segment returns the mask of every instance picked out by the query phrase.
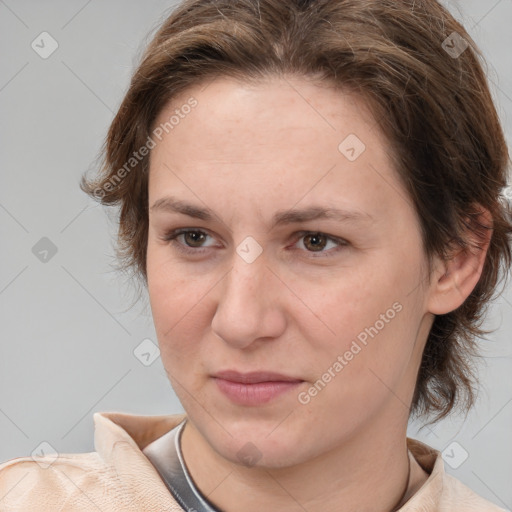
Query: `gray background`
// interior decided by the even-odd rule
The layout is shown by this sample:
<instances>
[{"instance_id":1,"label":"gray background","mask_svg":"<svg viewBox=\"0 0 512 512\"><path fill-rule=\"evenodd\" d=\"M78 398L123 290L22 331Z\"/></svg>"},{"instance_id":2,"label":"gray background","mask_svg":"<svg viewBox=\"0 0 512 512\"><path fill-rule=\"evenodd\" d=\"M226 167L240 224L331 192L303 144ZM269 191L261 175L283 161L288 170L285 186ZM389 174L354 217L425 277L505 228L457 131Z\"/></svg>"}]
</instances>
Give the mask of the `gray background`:
<instances>
[{"instance_id":1,"label":"gray background","mask_svg":"<svg viewBox=\"0 0 512 512\"><path fill-rule=\"evenodd\" d=\"M79 178L84 171L95 167L98 151L150 31L162 20L175 3L168 1L56 1L0 0L0 35L3 58L0 66L1 152L0 216L2 257L0 272L0 321L2 337L0 347L0 461L29 454L44 440L61 453L94 451L92 412L114 410L144 414L163 414L183 411L166 377L159 357L147 367L133 353L144 339L156 340L146 300L131 307L135 295L127 280L113 271L114 254L115 212L106 212L78 189ZM505 508L512 508L512 346L512 295L510 287L491 309L487 326L499 329L486 341L481 368L482 389L478 405L467 418L453 418L421 431L411 424L410 435L446 452L452 466L469 456L456 470L447 465L447 470L481 495ZM481 47L489 64L489 79L510 144L512 133L512 0L471 0L446 3ZM30 46L43 30L51 34L60 47L44 60ZM46 236L58 250L55 255L34 254L33 247L45 249Z\"/></svg>"}]
</instances>

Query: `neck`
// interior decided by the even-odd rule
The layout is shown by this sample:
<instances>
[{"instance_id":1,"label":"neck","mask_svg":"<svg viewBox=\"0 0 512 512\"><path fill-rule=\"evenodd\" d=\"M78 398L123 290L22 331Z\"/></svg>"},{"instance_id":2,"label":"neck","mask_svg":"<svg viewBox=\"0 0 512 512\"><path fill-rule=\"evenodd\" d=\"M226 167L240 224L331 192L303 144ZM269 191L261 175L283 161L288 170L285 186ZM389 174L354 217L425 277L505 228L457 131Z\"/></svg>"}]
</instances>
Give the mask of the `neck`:
<instances>
[{"instance_id":1,"label":"neck","mask_svg":"<svg viewBox=\"0 0 512 512\"><path fill-rule=\"evenodd\" d=\"M411 489L417 488L426 475L415 465L411 474L406 439L407 419L393 411L391 417L387 415L375 421L367 431L360 431L341 443L337 448L293 467L278 468L254 467L248 468L234 463L222 457L213 449L190 421L185 426L182 437L183 455L191 475L200 491L217 507L225 512L266 510L322 512L338 511L341 503L345 512L368 510L379 512L390 512L399 508L411 495Z\"/></svg>"}]
</instances>

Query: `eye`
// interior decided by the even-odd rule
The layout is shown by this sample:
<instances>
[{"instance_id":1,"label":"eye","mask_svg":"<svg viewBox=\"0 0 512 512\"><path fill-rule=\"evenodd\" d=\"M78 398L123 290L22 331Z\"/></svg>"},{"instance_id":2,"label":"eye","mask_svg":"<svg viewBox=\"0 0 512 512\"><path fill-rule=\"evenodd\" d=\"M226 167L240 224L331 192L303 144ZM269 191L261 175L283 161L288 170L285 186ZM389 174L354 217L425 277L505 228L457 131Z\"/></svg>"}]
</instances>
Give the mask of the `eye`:
<instances>
[{"instance_id":1,"label":"eye","mask_svg":"<svg viewBox=\"0 0 512 512\"><path fill-rule=\"evenodd\" d=\"M172 243L177 246L179 250L188 253L200 253L205 251L199 250L209 246L200 245L203 244L207 237L211 237L209 234L202 230L181 228L164 235L163 239L168 242Z\"/></svg>"},{"instance_id":2,"label":"eye","mask_svg":"<svg viewBox=\"0 0 512 512\"><path fill-rule=\"evenodd\" d=\"M326 253L336 252L344 246L348 246L348 242L340 238L331 236L320 232L308 232L304 231L296 234L300 237L296 243L310 253L319 253L323 255ZM330 250L328 251L324 249L334 249L334 251Z\"/></svg>"}]
</instances>

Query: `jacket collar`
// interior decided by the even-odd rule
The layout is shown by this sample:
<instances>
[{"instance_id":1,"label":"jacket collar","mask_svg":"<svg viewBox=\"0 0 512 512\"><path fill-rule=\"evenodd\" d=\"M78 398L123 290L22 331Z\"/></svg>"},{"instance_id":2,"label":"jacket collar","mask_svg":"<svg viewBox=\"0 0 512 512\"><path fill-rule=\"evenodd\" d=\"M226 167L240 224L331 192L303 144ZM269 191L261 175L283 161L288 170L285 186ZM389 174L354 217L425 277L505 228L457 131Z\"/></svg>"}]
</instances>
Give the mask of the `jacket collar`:
<instances>
[{"instance_id":1,"label":"jacket collar","mask_svg":"<svg viewBox=\"0 0 512 512\"><path fill-rule=\"evenodd\" d=\"M95 427L95 449L103 460L112 467L126 486L126 490L133 498L144 503L144 496L156 505L170 507L168 510L181 510L151 463L142 452L146 446L179 424L187 416L183 414L163 415L140 415L117 412L96 412L93 416ZM400 508L400 512L411 512L420 510L424 512L433 512L438 510L444 483L444 465L440 452L417 440L407 438L408 448L418 463L430 476L420 489Z\"/></svg>"}]
</instances>

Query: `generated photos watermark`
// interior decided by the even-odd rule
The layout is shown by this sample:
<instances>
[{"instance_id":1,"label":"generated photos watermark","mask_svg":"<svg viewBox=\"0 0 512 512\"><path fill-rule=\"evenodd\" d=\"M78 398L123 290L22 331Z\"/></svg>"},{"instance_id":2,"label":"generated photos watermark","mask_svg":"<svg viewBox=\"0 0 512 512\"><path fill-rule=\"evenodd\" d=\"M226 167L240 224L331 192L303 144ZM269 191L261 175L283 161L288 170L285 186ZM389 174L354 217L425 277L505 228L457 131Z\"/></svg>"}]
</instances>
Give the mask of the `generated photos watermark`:
<instances>
[{"instance_id":1,"label":"generated photos watermark","mask_svg":"<svg viewBox=\"0 0 512 512\"><path fill-rule=\"evenodd\" d=\"M109 180L104 183L102 187L97 187L94 191L94 196L100 199L105 197L106 193L114 190L117 185L142 161L157 144L156 140L161 141L164 135L169 133L198 105L198 101L194 97L190 97L185 104L174 110L175 114L171 115L167 121L158 125L152 132L145 142L138 150L133 152L131 157L125 163Z\"/></svg>"},{"instance_id":2,"label":"generated photos watermark","mask_svg":"<svg viewBox=\"0 0 512 512\"><path fill-rule=\"evenodd\" d=\"M336 359L332 364L313 385L308 388L308 390L300 392L297 397L300 404L305 405L309 404L313 398L319 394L368 344L369 338L374 339L396 316L404 308L400 302L395 302L386 312L380 315L378 320L373 325L362 330L352 342L349 348L342 355L338 355Z\"/></svg>"}]
</instances>

